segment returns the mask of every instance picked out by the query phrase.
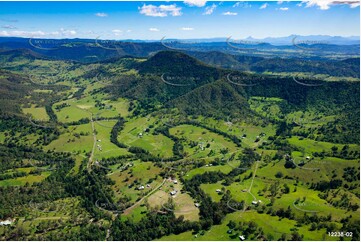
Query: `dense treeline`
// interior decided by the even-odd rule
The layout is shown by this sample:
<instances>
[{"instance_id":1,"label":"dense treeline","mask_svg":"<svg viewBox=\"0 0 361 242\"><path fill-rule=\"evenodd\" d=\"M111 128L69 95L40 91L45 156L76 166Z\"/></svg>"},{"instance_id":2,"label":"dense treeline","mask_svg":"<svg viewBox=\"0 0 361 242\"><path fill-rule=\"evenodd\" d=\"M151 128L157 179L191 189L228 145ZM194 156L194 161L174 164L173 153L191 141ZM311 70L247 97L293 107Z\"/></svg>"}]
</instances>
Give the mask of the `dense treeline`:
<instances>
[{"instance_id":1,"label":"dense treeline","mask_svg":"<svg viewBox=\"0 0 361 242\"><path fill-rule=\"evenodd\" d=\"M358 58L350 59L342 61L320 61L312 60L292 59L274 58L269 59L265 59L254 64L249 68L253 71L260 72L300 72L320 74L326 74L332 76L347 77L351 77L360 78L360 59Z\"/></svg>"},{"instance_id":2,"label":"dense treeline","mask_svg":"<svg viewBox=\"0 0 361 242\"><path fill-rule=\"evenodd\" d=\"M128 241L132 241L136 240L140 241L153 240L161 237L167 235L173 234L177 234L193 229L197 227L197 223L195 222L184 221L183 216L176 218L173 212L162 213L158 213L155 211L146 214L140 221L136 223L130 220L121 221L123 220L120 218L118 218L113 222L111 232L111 236L112 240Z\"/></svg>"},{"instance_id":3,"label":"dense treeline","mask_svg":"<svg viewBox=\"0 0 361 242\"><path fill-rule=\"evenodd\" d=\"M303 110L302 111L310 110L319 112L326 116L336 115L336 121L325 124L320 124L318 128L311 133L319 134L317 140L338 143L359 143L359 118L360 114L359 110L360 102L359 96L360 90L359 84L355 82L325 82L317 80L307 79L297 80L304 83L319 84L321 86L304 86L297 83L291 78L267 78L259 84L246 90L248 96L277 97L286 100L289 106L288 112ZM306 134L310 134L311 130L305 130Z\"/></svg>"},{"instance_id":4,"label":"dense treeline","mask_svg":"<svg viewBox=\"0 0 361 242\"><path fill-rule=\"evenodd\" d=\"M44 153L40 150L27 147L11 147L11 152L9 149L6 155L8 156L0 156L1 160L0 163L2 165L1 169L7 169L6 164L10 163L14 160L23 158L24 157L31 157L37 160L40 160L45 157L49 159L42 164L38 164L41 170L40 165L49 165L55 163L58 165L52 167L57 171L52 173L41 182L36 182L31 185L27 184L19 187L15 186L4 187L0 187L0 219L10 218L27 215L27 209L29 209L32 203L39 203L48 201L52 201L69 196L70 194L66 192L64 188L68 180L67 175L74 165L74 161L69 154L53 152Z\"/></svg>"},{"instance_id":5,"label":"dense treeline","mask_svg":"<svg viewBox=\"0 0 361 242\"><path fill-rule=\"evenodd\" d=\"M60 132L57 127L50 126L49 124L35 123L34 121L24 118L16 116L12 116L8 117L3 117L0 121L0 132L4 132L5 136L5 143L11 143L15 145L22 144L27 134L36 134L39 136L33 144L33 145L37 146L46 145L52 141L58 138L60 134ZM17 136L16 133L21 133L23 136Z\"/></svg>"},{"instance_id":6,"label":"dense treeline","mask_svg":"<svg viewBox=\"0 0 361 242\"><path fill-rule=\"evenodd\" d=\"M120 117L117 122L113 127L111 131L110 140L111 142L121 148L126 148L128 147L124 144L118 141L118 135L124 127L125 120L123 119L125 118Z\"/></svg>"},{"instance_id":7,"label":"dense treeline","mask_svg":"<svg viewBox=\"0 0 361 242\"><path fill-rule=\"evenodd\" d=\"M210 127L201 123L197 121L191 120L182 122L178 123L180 124L185 124L192 125L203 128L215 133L223 136L227 138L233 142L239 147L241 146L241 139L236 136L237 135L232 135L225 132L212 127Z\"/></svg>"}]
</instances>

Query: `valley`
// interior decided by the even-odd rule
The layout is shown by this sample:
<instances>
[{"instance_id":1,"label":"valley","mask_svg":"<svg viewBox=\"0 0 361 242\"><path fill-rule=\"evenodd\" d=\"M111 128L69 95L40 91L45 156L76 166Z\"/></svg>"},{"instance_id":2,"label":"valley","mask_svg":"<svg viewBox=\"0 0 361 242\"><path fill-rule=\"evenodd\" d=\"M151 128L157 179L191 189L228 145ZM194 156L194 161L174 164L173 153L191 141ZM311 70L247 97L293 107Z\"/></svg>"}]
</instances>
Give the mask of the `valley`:
<instances>
[{"instance_id":1,"label":"valley","mask_svg":"<svg viewBox=\"0 0 361 242\"><path fill-rule=\"evenodd\" d=\"M5 240L239 240L242 235L248 240L338 240L342 238L329 236L328 232L347 231L353 235L341 240L358 240L360 215L359 82L359 60L341 64L324 62L318 70L311 68L318 61L292 61L272 59L263 60L253 59L253 67L245 71L244 67L227 68L229 62L212 66L214 53L192 53L164 50L147 57L133 56L114 56L110 59L87 62L49 58L26 50L0 51L0 205L0 220L11 220L11 226L0 226L0 239ZM343 71L358 68L357 72ZM240 63L246 64L239 54ZM271 65L277 66L269 71Z\"/></svg>"}]
</instances>

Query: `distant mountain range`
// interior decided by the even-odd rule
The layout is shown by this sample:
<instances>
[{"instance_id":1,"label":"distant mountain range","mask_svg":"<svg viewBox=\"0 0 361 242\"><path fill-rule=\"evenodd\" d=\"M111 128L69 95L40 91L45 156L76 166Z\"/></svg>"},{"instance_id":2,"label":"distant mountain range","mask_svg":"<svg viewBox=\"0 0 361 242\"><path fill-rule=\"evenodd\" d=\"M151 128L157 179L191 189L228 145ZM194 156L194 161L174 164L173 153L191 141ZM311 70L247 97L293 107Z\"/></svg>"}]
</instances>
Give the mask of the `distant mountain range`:
<instances>
[{"instance_id":1,"label":"distant mountain range","mask_svg":"<svg viewBox=\"0 0 361 242\"><path fill-rule=\"evenodd\" d=\"M293 35L283 38L273 38L257 39L250 37L243 40L238 40L231 38L191 39L184 40L168 39L164 38L156 41L144 40L111 40L89 39L37 39L10 37L0 37L0 52L6 52L12 50L27 49L40 55L52 59L70 60L84 62L93 62L105 60L110 58L127 56L136 57L149 57L160 51L166 50L179 51L187 53L209 64L240 70L247 69L253 60L243 60L239 61L236 56L249 56L267 58L279 57L284 58L297 58L317 60L341 60L358 57L360 53L359 37L337 37L316 35L312 36L300 36Z\"/></svg>"},{"instance_id":2,"label":"distant mountain range","mask_svg":"<svg viewBox=\"0 0 361 242\"><path fill-rule=\"evenodd\" d=\"M241 44L256 44L267 43L273 45L282 45L305 44L313 44L348 45L356 45L360 43L360 36L353 36L345 37L341 36L319 35L309 35L305 36L301 35L291 35L284 37L277 37L255 38L251 36L241 39L234 36L223 37L207 38L182 39L168 38L165 36L161 39L145 40L133 39L129 39L117 40L117 41L138 43L145 42L165 42L176 41L186 43L208 43L225 42L229 41L236 42L238 41ZM0 37L0 43L11 40L12 41L19 42L29 38L9 37ZM72 40L83 42L94 42L94 39L77 39Z\"/></svg>"},{"instance_id":3,"label":"distant mountain range","mask_svg":"<svg viewBox=\"0 0 361 242\"><path fill-rule=\"evenodd\" d=\"M164 37L163 41L176 41L188 43L201 43L220 42L233 41L237 42L238 41L242 44L255 44L266 43L274 45L282 45L305 44L324 44L347 45L352 45L360 43L360 36L353 36L345 37L341 36L319 35L310 35L306 36L298 35L291 35L284 37L271 37L261 38L257 39L250 36L246 38L242 39L236 38L236 36L221 37L211 38L187 39L176 39L168 38ZM157 42L161 40L134 40L128 39L122 41L137 42Z\"/></svg>"}]
</instances>

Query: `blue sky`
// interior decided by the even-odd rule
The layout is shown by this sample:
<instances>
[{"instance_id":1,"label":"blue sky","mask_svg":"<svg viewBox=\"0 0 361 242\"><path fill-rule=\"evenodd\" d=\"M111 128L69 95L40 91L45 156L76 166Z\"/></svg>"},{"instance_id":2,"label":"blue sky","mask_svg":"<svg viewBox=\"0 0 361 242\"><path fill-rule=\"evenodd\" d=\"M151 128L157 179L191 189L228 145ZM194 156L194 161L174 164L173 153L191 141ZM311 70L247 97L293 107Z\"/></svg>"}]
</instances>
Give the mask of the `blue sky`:
<instances>
[{"instance_id":1,"label":"blue sky","mask_svg":"<svg viewBox=\"0 0 361 242\"><path fill-rule=\"evenodd\" d=\"M229 1L217 2L201 0L187 0L183 1L163 1L89 2L0 2L0 36L40 37L45 38L77 38L126 39L149 39L158 40L165 36L169 38L203 38L220 37L245 38L249 36L256 38L288 36L292 34L305 35L316 35L359 36L360 26L360 11L358 3L336 4L331 0L287 1Z\"/></svg>"}]
</instances>

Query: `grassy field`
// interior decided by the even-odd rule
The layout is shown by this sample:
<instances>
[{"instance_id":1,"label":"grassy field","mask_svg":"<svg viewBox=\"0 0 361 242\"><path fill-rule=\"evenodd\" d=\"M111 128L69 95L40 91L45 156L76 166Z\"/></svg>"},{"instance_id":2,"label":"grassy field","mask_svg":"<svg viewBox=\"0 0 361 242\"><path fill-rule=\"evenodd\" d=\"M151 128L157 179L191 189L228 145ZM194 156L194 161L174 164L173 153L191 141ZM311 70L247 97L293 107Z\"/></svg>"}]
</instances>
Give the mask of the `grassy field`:
<instances>
[{"instance_id":1,"label":"grassy field","mask_svg":"<svg viewBox=\"0 0 361 242\"><path fill-rule=\"evenodd\" d=\"M260 144L262 140L267 140L269 136L275 136L275 126L271 125L264 126L252 124L245 120L237 119L233 119L230 117L226 117L225 120L216 120L209 118L200 117L196 120L208 125L206 126L214 127L222 131L230 134L235 135L240 138L242 138L242 143L244 146L255 147ZM255 142L256 138L263 132L264 136L260 137L260 142Z\"/></svg>"},{"instance_id":2,"label":"grassy field","mask_svg":"<svg viewBox=\"0 0 361 242\"><path fill-rule=\"evenodd\" d=\"M51 172L49 171L45 171L40 174L42 175L28 175L24 177L20 177L12 179L2 180L0 182L0 186L23 186L27 183L32 184L35 182L39 182L43 180L51 174Z\"/></svg>"},{"instance_id":3,"label":"grassy field","mask_svg":"<svg viewBox=\"0 0 361 242\"><path fill-rule=\"evenodd\" d=\"M69 126L67 130L64 130L64 133L61 134L59 138L51 143L44 148L47 150L52 150L70 152L75 152L86 153L91 151L93 146L93 140L91 124L84 124L80 125Z\"/></svg>"},{"instance_id":4,"label":"grassy field","mask_svg":"<svg viewBox=\"0 0 361 242\"><path fill-rule=\"evenodd\" d=\"M343 147L343 144L333 144L335 143L317 141L305 138L300 139L300 137L294 136L288 139L288 140L290 144L297 146L302 147L306 153L310 154L314 152L319 152L326 151L330 152L332 147L334 146L338 147L339 152ZM350 144L349 146L349 150L359 150L359 146Z\"/></svg>"},{"instance_id":5,"label":"grassy field","mask_svg":"<svg viewBox=\"0 0 361 242\"><path fill-rule=\"evenodd\" d=\"M31 115L33 120L49 121L49 117L46 112L45 107L34 107L34 106L30 108L24 108L22 109L25 114L29 114Z\"/></svg>"},{"instance_id":6,"label":"grassy field","mask_svg":"<svg viewBox=\"0 0 361 242\"><path fill-rule=\"evenodd\" d=\"M276 217L270 216L266 214L260 214L253 210L244 212L240 211L229 214L226 216L221 225L217 225L213 226L209 231L204 231L204 235L198 234L194 235L191 231L189 232L182 233L178 235L171 235L162 237L161 240L168 241L178 240L209 241L214 241L239 240L238 235L242 235L242 231L236 231L229 235L227 232L229 229L227 225L231 220L236 221L254 221L258 226L262 227L265 234L270 240L277 240L283 235L281 234L286 234L287 239L290 240L292 231L290 230L296 228L299 234L304 235L303 240L337 240L337 238L328 237L325 228L318 231L309 231L307 226L301 227L296 227L296 222L292 220L284 219L281 220ZM246 240L252 240L252 238L246 238Z\"/></svg>"},{"instance_id":7,"label":"grassy field","mask_svg":"<svg viewBox=\"0 0 361 242\"><path fill-rule=\"evenodd\" d=\"M0 132L0 143L3 143L5 141L6 135L5 137L5 132Z\"/></svg>"},{"instance_id":8,"label":"grassy field","mask_svg":"<svg viewBox=\"0 0 361 242\"><path fill-rule=\"evenodd\" d=\"M188 158L200 158L213 157L220 156L221 149L228 149L228 152L235 152L237 149L236 145L230 141L226 140L223 136L217 134L209 131L203 128L190 125L180 125L170 129L170 133L175 136L176 136L187 141L183 143L185 153ZM192 147L189 144L191 141L196 143L196 146Z\"/></svg>"},{"instance_id":9,"label":"grassy field","mask_svg":"<svg viewBox=\"0 0 361 242\"><path fill-rule=\"evenodd\" d=\"M114 190L116 197L128 197L132 203L144 196L148 192L162 183L162 178L158 175L161 170L160 168L156 167L150 162L145 162L135 161L130 164L133 165L126 170L122 171L118 168L116 168L120 165L113 166L113 170L115 167L116 169L111 171L108 175L109 178L115 181L115 185L111 187ZM139 186L144 186L144 190L138 190ZM149 188L145 185L149 183ZM120 166L123 167L124 165Z\"/></svg>"},{"instance_id":10,"label":"grassy field","mask_svg":"<svg viewBox=\"0 0 361 242\"><path fill-rule=\"evenodd\" d=\"M124 128L118 137L119 141L128 145L133 146L140 147L148 151L154 155L166 158L167 157L171 157L173 154L172 150L174 143L171 139L161 134L155 135L152 134L152 128L148 133L144 130L148 128L155 123L155 119L151 117L144 117L142 118L134 119L130 120L126 123Z\"/></svg>"},{"instance_id":11,"label":"grassy field","mask_svg":"<svg viewBox=\"0 0 361 242\"><path fill-rule=\"evenodd\" d=\"M157 191L148 198L148 202L152 208L153 207L160 209L162 208L167 211L173 211L176 217L183 215L185 220L196 221L200 220L198 215L199 209L195 205L195 203L188 193L181 193L182 186L178 181L175 185L173 179L167 179L163 186ZM166 205L166 204L170 198L174 202L175 206L174 208ZM178 191L173 197L170 193L172 191Z\"/></svg>"},{"instance_id":12,"label":"grassy field","mask_svg":"<svg viewBox=\"0 0 361 242\"><path fill-rule=\"evenodd\" d=\"M125 149L123 149L110 142L110 137L111 127L117 122L115 121L110 121L106 122L98 121L100 122L95 122L94 127L95 125L95 129L97 132L96 136L97 138L97 147L96 147L94 155L96 159L100 159L105 158L121 156L131 154Z\"/></svg>"}]
</instances>

